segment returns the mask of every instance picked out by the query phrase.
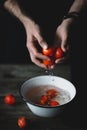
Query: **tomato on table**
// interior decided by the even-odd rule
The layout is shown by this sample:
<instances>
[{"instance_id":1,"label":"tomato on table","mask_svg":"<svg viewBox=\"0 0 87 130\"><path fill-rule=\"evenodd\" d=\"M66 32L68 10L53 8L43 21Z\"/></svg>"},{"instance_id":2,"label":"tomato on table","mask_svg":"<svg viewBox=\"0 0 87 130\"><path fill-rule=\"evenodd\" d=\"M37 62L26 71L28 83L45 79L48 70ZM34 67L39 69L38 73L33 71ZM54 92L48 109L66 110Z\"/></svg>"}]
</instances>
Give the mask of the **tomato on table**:
<instances>
[{"instance_id":1,"label":"tomato on table","mask_svg":"<svg viewBox=\"0 0 87 130\"><path fill-rule=\"evenodd\" d=\"M62 58L64 54L63 50L59 47L57 49L56 47L55 57L56 59L61 58Z\"/></svg>"},{"instance_id":2,"label":"tomato on table","mask_svg":"<svg viewBox=\"0 0 87 130\"><path fill-rule=\"evenodd\" d=\"M23 117L19 117L17 121L19 127L21 128L25 128L27 125L27 121L26 117L22 116Z\"/></svg>"},{"instance_id":3,"label":"tomato on table","mask_svg":"<svg viewBox=\"0 0 87 130\"><path fill-rule=\"evenodd\" d=\"M11 105L15 104L16 100L15 96L11 94L9 94L4 97L4 102L9 105Z\"/></svg>"}]
</instances>

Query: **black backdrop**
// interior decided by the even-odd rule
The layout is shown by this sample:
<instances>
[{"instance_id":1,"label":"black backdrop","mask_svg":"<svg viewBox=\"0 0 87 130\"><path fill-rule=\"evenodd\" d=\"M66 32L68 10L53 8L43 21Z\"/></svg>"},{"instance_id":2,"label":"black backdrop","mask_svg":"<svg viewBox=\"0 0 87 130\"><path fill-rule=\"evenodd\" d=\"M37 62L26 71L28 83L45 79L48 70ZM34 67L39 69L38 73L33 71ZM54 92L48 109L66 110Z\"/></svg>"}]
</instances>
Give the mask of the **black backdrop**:
<instances>
[{"instance_id":1,"label":"black backdrop","mask_svg":"<svg viewBox=\"0 0 87 130\"><path fill-rule=\"evenodd\" d=\"M4 9L3 9L1 10L0 11L0 63L29 63L31 62L28 51L26 47L26 34L22 24L19 21L19 20L14 17ZM69 0L66 2L65 0L53 1L47 0L49 1L42 1L26 0L26 2L23 0L18 0L19 4L23 5L21 6L31 18L32 16L34 20L43 26L43 30L45 31L44 35L46 32L46 36L43 37L47 38L50 37L51 40L50 40L52 43L51 39L52 35L50 32L54 32L56 27L56 25L60 24L60 22L65 12L65 15L70 6L73 1L74 0ZM41 5L39 6L38 7L38 2Z\"/></svg>"},{"instance_id":2,"label":"black backdrop","mask_svg":"<svg viewBox=\"0 0 87 130\"><path fill-rule=\"evenodd\" d=\"M80 124L81 123L79 122L80 120L82 125L84 122L87 127L87 123L85 119L87 116L87 100L86 102L87 96L87 80L86 76L87 68L87 31L87 10L85 14L84 13L80 20L78 21L73 34L74 34L71 39L71 60L71 80L74 84L75 85L77 90L77 94L76 101L74 105L72 105L72 109L70 113L64 117L69 116ZM23 27L19 21L14 17L12 17L9 13L4 10L0 14L0 63L31 63L27 49L25 43L26 45L26 36L25 31Z\"/></svg>"},{"instance_id":3,"label":"black backdrop","mask_svg":"<svg viewBox=\"0 0 87 130\"><path fill-rule=\"evenodd\" d=\"M11 16L12 15L5 10L2 10L0 14L0 63L20 63L18 64L23 63L31 63L31 62L28 51L26 47L26 34L23 26L15 17Z\"/></svg>"}]
</instances>

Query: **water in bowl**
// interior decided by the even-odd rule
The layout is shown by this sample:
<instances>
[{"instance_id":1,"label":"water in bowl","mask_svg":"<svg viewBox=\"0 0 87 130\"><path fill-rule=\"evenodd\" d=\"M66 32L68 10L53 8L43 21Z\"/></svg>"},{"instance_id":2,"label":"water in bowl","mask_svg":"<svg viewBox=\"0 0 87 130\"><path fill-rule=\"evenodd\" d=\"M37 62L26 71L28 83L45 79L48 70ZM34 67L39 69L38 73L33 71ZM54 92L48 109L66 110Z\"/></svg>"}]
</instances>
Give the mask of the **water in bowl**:
<instances>
[{"instance_id":1,"label":"water in bowl","mask_svg":"<svg viewBox=\"0 0 87 130\"><path fill-rule=\"evenodd\" d=\"M37 86L33 87L27 91L25 95L26 99L32 102L33 103L38 103L39 102L42 95L46 95L48 90L54 89L54 91L55 89L57 93L56 96L55 96L51 99L54 100L58 102L59 102L60 106L61 105L68 103L70 100L71 99L70 96L69 92L66 91L58 87L53 86L49 85L45 85L41 86ZM46 106L48 106L47 104Z\"/></svg>"}]
</instances>

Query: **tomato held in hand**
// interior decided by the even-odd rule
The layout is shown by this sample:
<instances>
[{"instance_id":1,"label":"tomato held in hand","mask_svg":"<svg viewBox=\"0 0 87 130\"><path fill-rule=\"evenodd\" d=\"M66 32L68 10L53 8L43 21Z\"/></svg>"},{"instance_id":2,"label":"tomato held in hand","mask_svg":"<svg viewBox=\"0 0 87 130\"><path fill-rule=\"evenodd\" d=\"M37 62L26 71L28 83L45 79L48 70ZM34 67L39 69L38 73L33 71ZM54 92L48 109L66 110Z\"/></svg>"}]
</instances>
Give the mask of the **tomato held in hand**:
<instances>
[{"instance_id":1,"label":"tomato held in hand","mask_svg":"<svg viewBox=\"0 0 87 130\"><path fill-rule=\"evenodd\" d=\"M55 49L51 47L51 48L46 49L42 49L42 53L47 56L53 56L55 51Z\"/></svg>"},{"instance_id":2,"label":"tomato held in hand","mask_svg":"<svg viewBox=\"0 0 87 130\"><path fill-rule=\"evenodd\" d=\"M55 56L56 59L61 58L63 57L64 53L60 47L56 49Z\"/></svg>"},{"instance_id":3,"label":"tomato held in hand","mask_svg":"<svg viewBox=\"0 0 87 130\"><path fill-rule=\"evenodd\" d=\"M53 59L51 60L43 60L44 65L49 66L53 65L54 64L54 60Z\"/></svg>"},{"instance_id":4,"label":"tomato held in hand","mask_svg":"<svg viewBox=\"0 0 87 130\"><path fill-rule=\"evenodd\" d=\"M4 101L6 104L11 105L15 104L16 100L17 99L13 96L15 95L9 94L5 96Z\"/></svg>"},{"instance_id":5,"label":"tomato held in hand","mask_svg":"<svg viewBox=\"0 0 87 130\"><path fill-rule=\"evenodd\" d=\"M22 116L23 117L19 117L17 122L19 127L21 128L25 128L27 125L27 121L26 117Z\"/></svg>"}]
</instances>

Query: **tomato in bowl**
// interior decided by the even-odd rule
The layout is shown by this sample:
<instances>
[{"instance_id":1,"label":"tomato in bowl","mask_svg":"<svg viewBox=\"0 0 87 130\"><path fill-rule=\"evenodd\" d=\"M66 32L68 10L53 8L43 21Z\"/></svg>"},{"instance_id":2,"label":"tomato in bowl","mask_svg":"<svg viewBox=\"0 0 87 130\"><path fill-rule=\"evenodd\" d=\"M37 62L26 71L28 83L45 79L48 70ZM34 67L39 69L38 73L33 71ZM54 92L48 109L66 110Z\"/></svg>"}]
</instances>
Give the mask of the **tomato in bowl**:
<instances>
[{"instance_id":1,"label":"tomato in bowl","mask_svg":"<svg viewBox=\"0 0 87 130\"><path fill-rule=\"evenodd\" d=\"M41 117L54 117L59 115L64 109L67 105L68 104L73 100L76 94L76 89L74 85L69 81L61 77L57 76L54 76L44 75L42 76L38 76L31 78L23 83L21 87L20 92L22 98L25 102L28 107L32 112L34 114Z\"/></svg>"}]
</instances>

